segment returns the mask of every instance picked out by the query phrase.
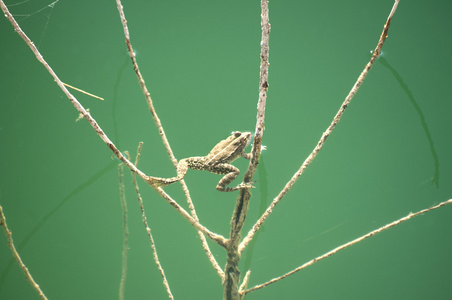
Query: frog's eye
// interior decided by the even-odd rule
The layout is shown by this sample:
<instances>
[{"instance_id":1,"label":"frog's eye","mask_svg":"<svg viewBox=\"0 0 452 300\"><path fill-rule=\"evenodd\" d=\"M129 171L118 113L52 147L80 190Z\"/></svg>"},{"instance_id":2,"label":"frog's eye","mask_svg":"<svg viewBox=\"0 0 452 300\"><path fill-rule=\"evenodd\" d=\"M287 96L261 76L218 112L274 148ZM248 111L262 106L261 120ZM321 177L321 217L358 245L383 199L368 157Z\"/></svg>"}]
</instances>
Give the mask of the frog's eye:
<instances>
[{"instance_id":1,"label":"frog's eye","mask_svg":"<svg viewBox=\"0 0 452 300\"><path fill-rule=\"evenodd\" d=\"M233 133L235 137L240 137L241 136L241 132L237 131L233 132Z\"/></svg>"}]
</instances>

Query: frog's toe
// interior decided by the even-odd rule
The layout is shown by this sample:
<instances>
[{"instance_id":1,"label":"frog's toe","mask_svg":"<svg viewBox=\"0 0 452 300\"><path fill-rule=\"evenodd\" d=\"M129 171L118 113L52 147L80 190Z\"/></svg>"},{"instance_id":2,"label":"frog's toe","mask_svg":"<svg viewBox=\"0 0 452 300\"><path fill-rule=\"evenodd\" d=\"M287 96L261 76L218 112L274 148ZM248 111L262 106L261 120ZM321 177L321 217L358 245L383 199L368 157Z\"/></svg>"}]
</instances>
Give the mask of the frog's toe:
<instances>
[{"instance_id":1,"label":"frog's toe","mask_svg":"<svg viewBox=\"0 0 452 300\"><path fill-rule=\"evenodd\" d=\"M216 189L221 192L232 192L241 189L250 188L254 188L253 183L255 182L251 182L243 183L242 181L242 183L234 187L224 187L226 186L217 185Z\"/></svg>"},{"instance_id":2,"label":"frog's toe","mask_svg":"<svg viewBox=\"0 0 452 300\"><path fill-rule=\"evenodd\" d=\"M252 185L257 181L251 181L253 182L249 182L245 183L243 182L236 187L237 189L250 188L254 188L256 187Z\"/></svg>"}]
</instances>

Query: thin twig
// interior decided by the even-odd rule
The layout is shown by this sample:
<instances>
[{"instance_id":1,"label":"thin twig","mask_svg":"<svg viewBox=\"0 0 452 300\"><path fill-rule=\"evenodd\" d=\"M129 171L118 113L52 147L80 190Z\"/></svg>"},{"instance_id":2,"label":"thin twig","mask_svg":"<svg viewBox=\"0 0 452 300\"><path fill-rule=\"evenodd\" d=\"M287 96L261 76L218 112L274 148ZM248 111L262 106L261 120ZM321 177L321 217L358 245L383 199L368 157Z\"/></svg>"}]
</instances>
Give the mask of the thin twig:
<instances>
[{"instance_id":1,"label":"thin twig","mask_svg":"<svg viewBox=\"0 0 452 300\"><path fill-rule=\"evenodd\" d=\"M323 259L333 255L342 250L376 234L400 224L414 217L431 211L441 207L452 203L452 199L448 200L440 203L432 207L419 211L415 213L411 213L406 216L399 219L383 226L364 235L340 246L314 259L309 261L302 265L287 273L283 275L273 279L265 283L257 285L245 291L245 294L252 292L265 287L269 285L285 278Z\"/></svg>"},{"instance_id":2,"label":"thin twig","mask_svg":"<svg viewBox=\"0 0 452 300\"><path fill-rule=\"evenodd\" d=\"M127 268L128 248L129 250L128 242L128 238L129 234L127 218L127 205L125 197L125 190L123 178L123 164L121 163L118 167L119 188L121 205L123 212L123 224L124 238L123 242L122 261L122 269L119 290L119 300L124 300L125 285L127 274Z\"/></svg>"},{"instance_id":3,"label":"thin twig","mask_svg":"<svg viewBox=\"0 0 452 300\"><path fill-rule=\"evenodd\" d=\"M271 26L269 22L269 17L268 0L261 0L261 28L262 32L261 39L261 51L260 55L261 59L260 68L259 98L258 98L255 134L253 143L252 156L249 163L249 166L244 176L244 183L249 182L252 180L258 164L261 152L264 127L266 100L267 100L268 80L269 56L269 38ZM249 192L241 192L236 202L236 210L231 221L232 225L231 232L231 239L234 239L236 235L240 235L241 230L246 216L249 198L251 196Z\"/></svg>"},{"instance_id":4,"label":"thin twig","mask_svg":"<svg viewBox=\"0 0 452 300\"><path fill-rule=\"evenodd\" d=\"M77 91L85 94L94 98L96 98L100 100L104 100L104 98L97 96L93 94L89 93L85 91L70 85L63 82L63 84L67 87L68 87Z\"/></svg>"},{"instance_id":5,"label":"thin twig","mask_svg":"<svg viewBox=\"0 0 452 300\"><path fill-rule=\"evenodd\" d=\"M136 74L140 86L146 99L147 104L158 130L169 157L176 169L177 167L177 160L174 155L167 138L160 120L153 105L153 101L147 88L144 79L141 74L131 42L127 22L121 1L117 0L116 2L124 32L126 45L128 50L129 55L132 61L133 68ZM224 273L212 253L203 232L199 231L197 232L201 240L203 248L209 260L214 268L222 279L224 278ZM180 180L180 183L185 194L192 217L199 222L199 220L187 186L184 180Z\"/></svg>"},{"instance_id":6,"label":"thin twig","mask_svg":"<svg viewBox=\"0 0 452 300\"><path fill-rule=\"evenodd\" d=\"M264 213L249 232L240 245L239 249L240 253L244 250L255 234L259 229L278 203L290 189L314 159L322 148L326 140L332 132L340 120L345 110L363 82L372 66L380 54L383 45L387 37L389 26L398 4L400 0L396 0L386 22L378 43L369 62L367 64L349 93L345 99L335 117L330 125L321 137L318 143L310 155L308 156L299 169L293 176L283 189L272 202Z\"/></svg>"},{"instance_id":7,"label":"thin twig","mask_svg":"<svg viewBox=\"0 0 452 300\"><path fill-rule=\"evenodd\" d=\"M139 204L142 215L142 220L145 226L146 231L148 235L153 253L153 257L155 262L162 277L163 283L167 292L169 299L173 300L174 298L173 296L163 268L159 260L156 247L153 238L150 227L148 224L145 212L143 201L139 191L139 188L136 179L136 175L132 172L133 179L133 183L137 195L137 199ZM140 142L138 148L135 163L137 167L143 143Z\"/></svg>"},{"instance_id":8,"label":"thin twig","mask_svg":"<svg viewBox=\"0 0 452 300\"><path fill-rule=\"evenodd\" d=\"M39 286L35 281L30 273L28 269L23 262L15 247L12 236L12 232L9 229L6 222L6 218L4 215L2 206L0 204L0 225L4 230L7 238L8 244L9 247L12 253L14 258L17 262L24 273L26 278L31 284L41 298L47 300L47 298L44 293Z\"/></svg>"},{"instance_id":9,"label":"thin twig","mask_svg":"<svg viewBox=\"0 0 452 300\"><path fill-rule=\"evenodd\" d=\"M170 158L175 166L177 165L177 161L174 156L165 134L160 120L154 108L153 103L148 90L145 84L145 82L142 76L137 63L135 54L130 40L130 36L122 4L120 0L116 0L117 6L120 16L123 27L125 38L125 40L129 55L131 58L134 70L136 74L141 88L145 96L149 109L158 129L164 145L167 151Z\"/></svg>"},{"instance_id":10,"label":"thin twig","mask_svg":"<svg viewBox=\"0 0 452 300\"><path fill-rule=\"evenodd\" d=\"M216 260L212 252L211 251L204 234L202 231L198 230L198 234L201 240L202 244L202 246L207 256L213 267L223 282L224 278L224 272ZM199 218L198 218L193 204L190 197L186 199L190 199L188 202L190 211L192 216L195 220L199 222Z\"/></svg>"},{"instance_id":11,"label":"thin twig","mask_svg":"<svg viewBox=\"0 0 452 300\"><path fill-rule=\"evenodd\" d=\"M245 295L245 292L247 288L249 281L250 276L251 274L251 270L248 270L245 275L242 284L240 285L239 292L240 296L241 296L240 300L243 300Z\"/></svg>"}]
</instances>

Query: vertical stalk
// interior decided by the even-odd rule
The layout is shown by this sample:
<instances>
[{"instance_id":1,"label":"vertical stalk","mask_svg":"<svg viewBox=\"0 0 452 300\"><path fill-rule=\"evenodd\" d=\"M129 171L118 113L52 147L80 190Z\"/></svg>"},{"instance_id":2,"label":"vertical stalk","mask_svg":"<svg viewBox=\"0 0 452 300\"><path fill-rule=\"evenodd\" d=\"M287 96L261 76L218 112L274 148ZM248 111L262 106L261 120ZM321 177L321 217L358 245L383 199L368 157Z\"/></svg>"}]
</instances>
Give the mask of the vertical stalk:
<instances>
[{"instance_id":1,"label":"vertical stalk","mask_svg":"<svg viewBox=\"0 0 452 300\"><path fill-rule=\"evenodd\" d=\"M223 300L242 300L245 294L239 292L240 280L240 272L238 265L243 249L239 250L242 229L246 218L251 194L248 189L241 189L236 204L231 221L231 225L230 238L226 241L225 248L227 252L227 262L224 270L223 291ZM252 155L249 166L244 178L244 182L251 181L256 169L261 151L261 147L264 125L265 109L268 85L268 70L269 64L268 60L269 54L269 38L270 28L268 8L268 0L261 0L261 25L262 33L260 58L261 56L260 72L259 95L256 127Z\"/></svg>"}]
</instances>

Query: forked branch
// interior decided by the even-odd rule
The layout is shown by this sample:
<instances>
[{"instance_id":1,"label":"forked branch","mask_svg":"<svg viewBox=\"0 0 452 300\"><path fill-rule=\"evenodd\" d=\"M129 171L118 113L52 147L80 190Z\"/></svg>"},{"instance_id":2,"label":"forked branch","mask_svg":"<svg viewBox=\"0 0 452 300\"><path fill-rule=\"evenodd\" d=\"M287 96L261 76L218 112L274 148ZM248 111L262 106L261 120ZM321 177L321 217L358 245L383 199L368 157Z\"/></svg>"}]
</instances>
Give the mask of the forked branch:
<instances>
[{"instance_id":1,"label":"forked branch","mask_svg":"<svg viewBox=\"0 0 452 300\"><path fill-rule=\"evenodd\" d=\"M294 184L314 159L322 148L326 140L332 132L340 120L345 110L356 93L376 60L379 56L384 43L387 37L390 24L397 7L399 0L395 0L394 4L386 22L384 28L377 45L370 60L367 64L350 91L330 125L321 137L318 143L310 155L308 156L299 169L272 202L264 213L249 232L240 245L239 252L242 253L243 251L264 222L272 212L274 208L284 196L292 187Z\"/></svg>"}]
</instances>

